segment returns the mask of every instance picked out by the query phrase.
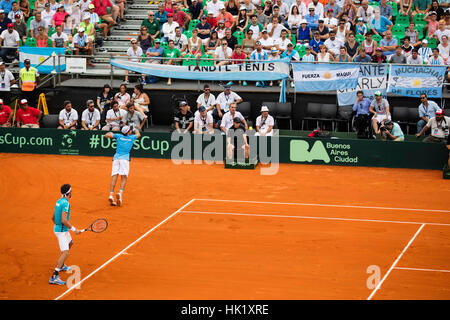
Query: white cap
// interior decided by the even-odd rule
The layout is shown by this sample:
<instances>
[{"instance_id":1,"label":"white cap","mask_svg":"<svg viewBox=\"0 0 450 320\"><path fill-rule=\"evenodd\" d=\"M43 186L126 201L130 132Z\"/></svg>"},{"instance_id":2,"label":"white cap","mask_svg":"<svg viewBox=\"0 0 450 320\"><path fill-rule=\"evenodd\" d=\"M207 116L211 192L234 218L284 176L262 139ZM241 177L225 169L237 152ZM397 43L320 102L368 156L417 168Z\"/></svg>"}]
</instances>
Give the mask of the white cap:
<instances>
[{"instance_id":1,"label":"white cap","mask_svg":"<svg viewBox=\"0 0 450 320\"><path fill-rule=\"evenodd\" d=\"M1 98L0 100L0 104L3 104L3 100Z\"/></svg>"},{"instance_id":2,"label":"white cap","mask_svg":"<svg viewBox=\"0 0 450 320\"><path fill-rule=\"evenodd\" d=\"M306 19L302 19L301 22L301 24L307 24L307 23Z\"/></svg>"},{"instance_id":3,"label":"white cap","mask_svg":"<svg viewBox=\"0 0 450 320\"><path fill-rule=\"evenodd\" d=\"M267 106L262 106L261 108L261 112L268 112L269 110Z\"/></svg>"},{"instance_id":4,"label":"white cap","mask_svg":"<svg viewBox=\"0 0 450 320\"><path fill-rule=\"evenodd\" d=\"M86 13L83 15L83 20L88 19L90 19L90 14Z\"/></svg>"},{"instance_id":5,"label":"white cap","mask_svg":"<svg viewBox=\"0 0 450 320\"><path fill-rule=\"evenodd\" d=\"M422 43L428 43L428 42L425 38L424 40L423 38Z\"/></svg>"},{"instance_id":6,"label":"white cap","mask_svg":"<svg viewBox=\"0 0 450 320\"><path fill-rule=\"evenodd\" d=\"M28 103L29 102L25 99L23 99L19 102L22 104Z\"/></svg>"},{"instance_id":7,"label":"white cap","mask_svg":"<svg viewBox=\"0 0 450 320\"><path fill-rule=\"evenodd\" d=\"M80 32L84 32L86 30L82 27L81 27L76 31Z\"/></svg>"},{"instance_id":8,"label":"white cap","mask_svg":"<svg viewBox=\"0 0 450 320\"><path fill-rule=\"evenodd\" d=\"M121 132L124 134L126 134L132 129L128 126L126 125L122 127Z\"/></svg>"},{"instance_id":9,"label":"white cap","mask_svg":"<svg viewBox=\"0 0 450 320\"><path fill-rule=\"evenodd\" d=\"M315 5L312 3L311 2L308 6L308 10L312 8L315 9Z\"/></svg>"}]
</instances>

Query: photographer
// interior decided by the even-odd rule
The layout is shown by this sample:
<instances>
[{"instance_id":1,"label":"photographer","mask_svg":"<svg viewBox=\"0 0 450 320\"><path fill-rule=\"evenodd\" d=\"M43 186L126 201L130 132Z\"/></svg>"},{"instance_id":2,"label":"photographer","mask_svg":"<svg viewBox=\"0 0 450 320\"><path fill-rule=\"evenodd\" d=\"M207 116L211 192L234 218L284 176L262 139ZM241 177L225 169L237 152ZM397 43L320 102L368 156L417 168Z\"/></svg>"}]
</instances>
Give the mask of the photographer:
<instances>
[{"instance_id":1,"label":"photographer","mask_svg":"<svg viewBox=\"0 0 450 320\"><path fill-rule=\"evenodd\" d=\"M404 135L399 125L390 120L386 120L383 125L382 124L380 128L381 134L381 139L383 140L400 141L404 141Z\"/></svg>"},{"instance_id":2,"label":"photographer","mask_svg":"<svg viewBox=\"0 0 450 320\"><path fill-rule=\"evenodd\" d=\"M430 119L427 124L415 137L419 137L429 129L431 128L431 135L422 140L424 142L436 142L440 143L444 142L445 143L449 134L450 117L444 116L444 109L440 109L436 111L436 116Z\"/></svg>"}]
</instances>

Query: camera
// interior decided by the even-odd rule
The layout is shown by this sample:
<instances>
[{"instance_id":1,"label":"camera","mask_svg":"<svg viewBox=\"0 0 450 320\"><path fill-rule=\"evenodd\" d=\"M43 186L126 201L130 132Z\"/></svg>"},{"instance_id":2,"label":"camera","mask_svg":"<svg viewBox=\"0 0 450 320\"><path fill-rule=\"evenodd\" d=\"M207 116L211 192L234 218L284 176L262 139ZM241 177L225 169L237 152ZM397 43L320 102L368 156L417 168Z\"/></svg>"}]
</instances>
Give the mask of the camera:
<instances>
[{"instance_id":1,"label":"camera","mask_svg":"<svg viewBox=\"0 0 450 320\"><path fill-rule=\"evenodd\" d=\"M384 132L388 131L388 130L385 126L381 126L380 129L380 130Z\"/></svg>"}]
</instances>

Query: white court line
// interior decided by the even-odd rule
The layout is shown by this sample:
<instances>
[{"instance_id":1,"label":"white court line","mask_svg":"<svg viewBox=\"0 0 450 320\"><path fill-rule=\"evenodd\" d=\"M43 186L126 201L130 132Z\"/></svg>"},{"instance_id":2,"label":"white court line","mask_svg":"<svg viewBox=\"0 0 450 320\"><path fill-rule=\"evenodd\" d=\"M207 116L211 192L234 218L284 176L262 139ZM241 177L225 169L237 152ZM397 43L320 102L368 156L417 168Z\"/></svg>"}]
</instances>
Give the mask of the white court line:
<instances>
[{"instance_id":1,"label":"white court line","mask_svg":"<svg viewBox=\"0 0 450 320\"><path fill-rule=\"evenodd\" d=\"M54 300L58 300L63 297L89 278L109 264L116 259L122 254L124 254L127 250L133 246L148 235L149 234L155 230L160 226L180 212L186 207L196 200L197 199L191 199L190 201L185 204L158 224L149 230L144 234L125 248L92 272L90 274L67 290L62 294L56 298Z\"/></svg>"},{"instance_id":2,"label":"white court line","mask_svg":"<svg viewBox=\"0 0 450 320\"><path fill-rule=\"evenodd\" d=\"M401 270L405 270L420 271L424 271L437 272L450 273L450 270L446 270L430 269L414 268L399 267L395 267L394 269Z\"/></svg>"},{"instance_id":3,"label":"white court line","mask_svg":"<svg viewBox=\"0 0 450 320\"><path fill-rule=\"evenodd\" d=\"M431 209L411 208L384 207L368 206L343 205L327 204L298 203L280 202L270 202L258 201L236 200L212 199L196 199L196 201L200 201L223 202L234 202L247 203L268 204L283 205L306 206L315 206L345 208L369 209L389 210L410 211L422 211L431 212L450 213L450 210Z\"/></svg>"},{"instance_id":4,"label":"white court line","mask_svg":"<svg viewBox=\"0 0 450 320\"><path fill-rule=\"evenodd\" d=\"M283 218L306 219L327 220L346 221L369 222L389 223L406 224L413 224L420 225L424 224L433 225L446 226L450 226L450 224L437 223L419 222L402 221L382 220L365 219L347 218L324 217L302 216L277 215L275 214L263 214L241 213L215 212L193 211L183 211L180 213L195 213L199 214L222 215L232 215L241 216L270 217Z\"/></svg>"},{"instance_id":5,"label":"white court line","mask_svg":"<svg viewBox=\"0 0 450 320\"><path fill-rule=\"evenodd\" d=\"M411 239L397 258L392 265L381 281L378 284L367 299L367 300L371 300L372 298L375 294L380 288L383 283L387 278L396 265L412 243L418 235L423 228L424 228L425 224L422 224Z\"/></svg>"}]
</instances>

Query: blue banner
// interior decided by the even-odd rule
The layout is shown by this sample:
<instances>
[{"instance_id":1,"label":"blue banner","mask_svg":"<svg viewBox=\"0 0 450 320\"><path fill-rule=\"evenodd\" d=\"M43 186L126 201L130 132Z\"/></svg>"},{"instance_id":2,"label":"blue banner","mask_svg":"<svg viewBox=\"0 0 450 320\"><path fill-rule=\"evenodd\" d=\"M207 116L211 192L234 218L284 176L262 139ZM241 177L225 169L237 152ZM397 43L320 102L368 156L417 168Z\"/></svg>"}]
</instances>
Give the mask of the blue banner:
<instances>
[{"instance_id":1,"label":"blue banner","mask_svg":"<svg viewBox=\"0 0 450 320\"><path fill-rule=\"evenodd\" d=\"M37 67L38 71L41 73L46 74L50 73L54 70L58 73L58 52L61 56L65 54L65 49L63 48L32 47L24 46L19 48L20 68L24 67L23 63L25 59L29 59L32 67L36 67L36 65L42 63L45 59L54 54L56 55L55 60L51 57L47 60L41 65ZM61 71L65 71L66 67L65 58L61 57L59 62Z\"/></svg>"},{"instance_id":2,"label":"blue banner","mask_svg":"<svg viewBox=\"0 0 450 320\"><path fill-rule=\"evenodd\" d=\"M386 97L387 79L387 75L388 65L384 64L375 64L371 65L365 64L360 66L359 70L358 83L357 87L355 89L337 90L338 105L340 106L353 105L356 100L356 91L362 90L365 97L374 100L374 94L376 91L380 91L385 99Z\"/></svg>"},{"instance_id":3,"label":"blue banner","mask_svg":"<svg viewBox=\"0 0 450 320\"><path fill-rule=\"evenodd\" d=\"M442 98L442 89L444 81L446 66L436 66L406 65L402 66L396 65L391 65L390 67L388 87L388 92L402 96L413 97L419 97L423 92L430 98Z\"/></svg>"},{"instance_id":4,"label":"blue banner","mask_svg":"<svg viewBox=\"0 0 450 320\"><path fill-rule=\"evenodd\" d=\"M327 64L305 63L293 63L293 71L295 83L295 88L296 92L329 91L349 89L353 89L357 87L358 76L360 64Z\"/></svg>"}]
</instances>

